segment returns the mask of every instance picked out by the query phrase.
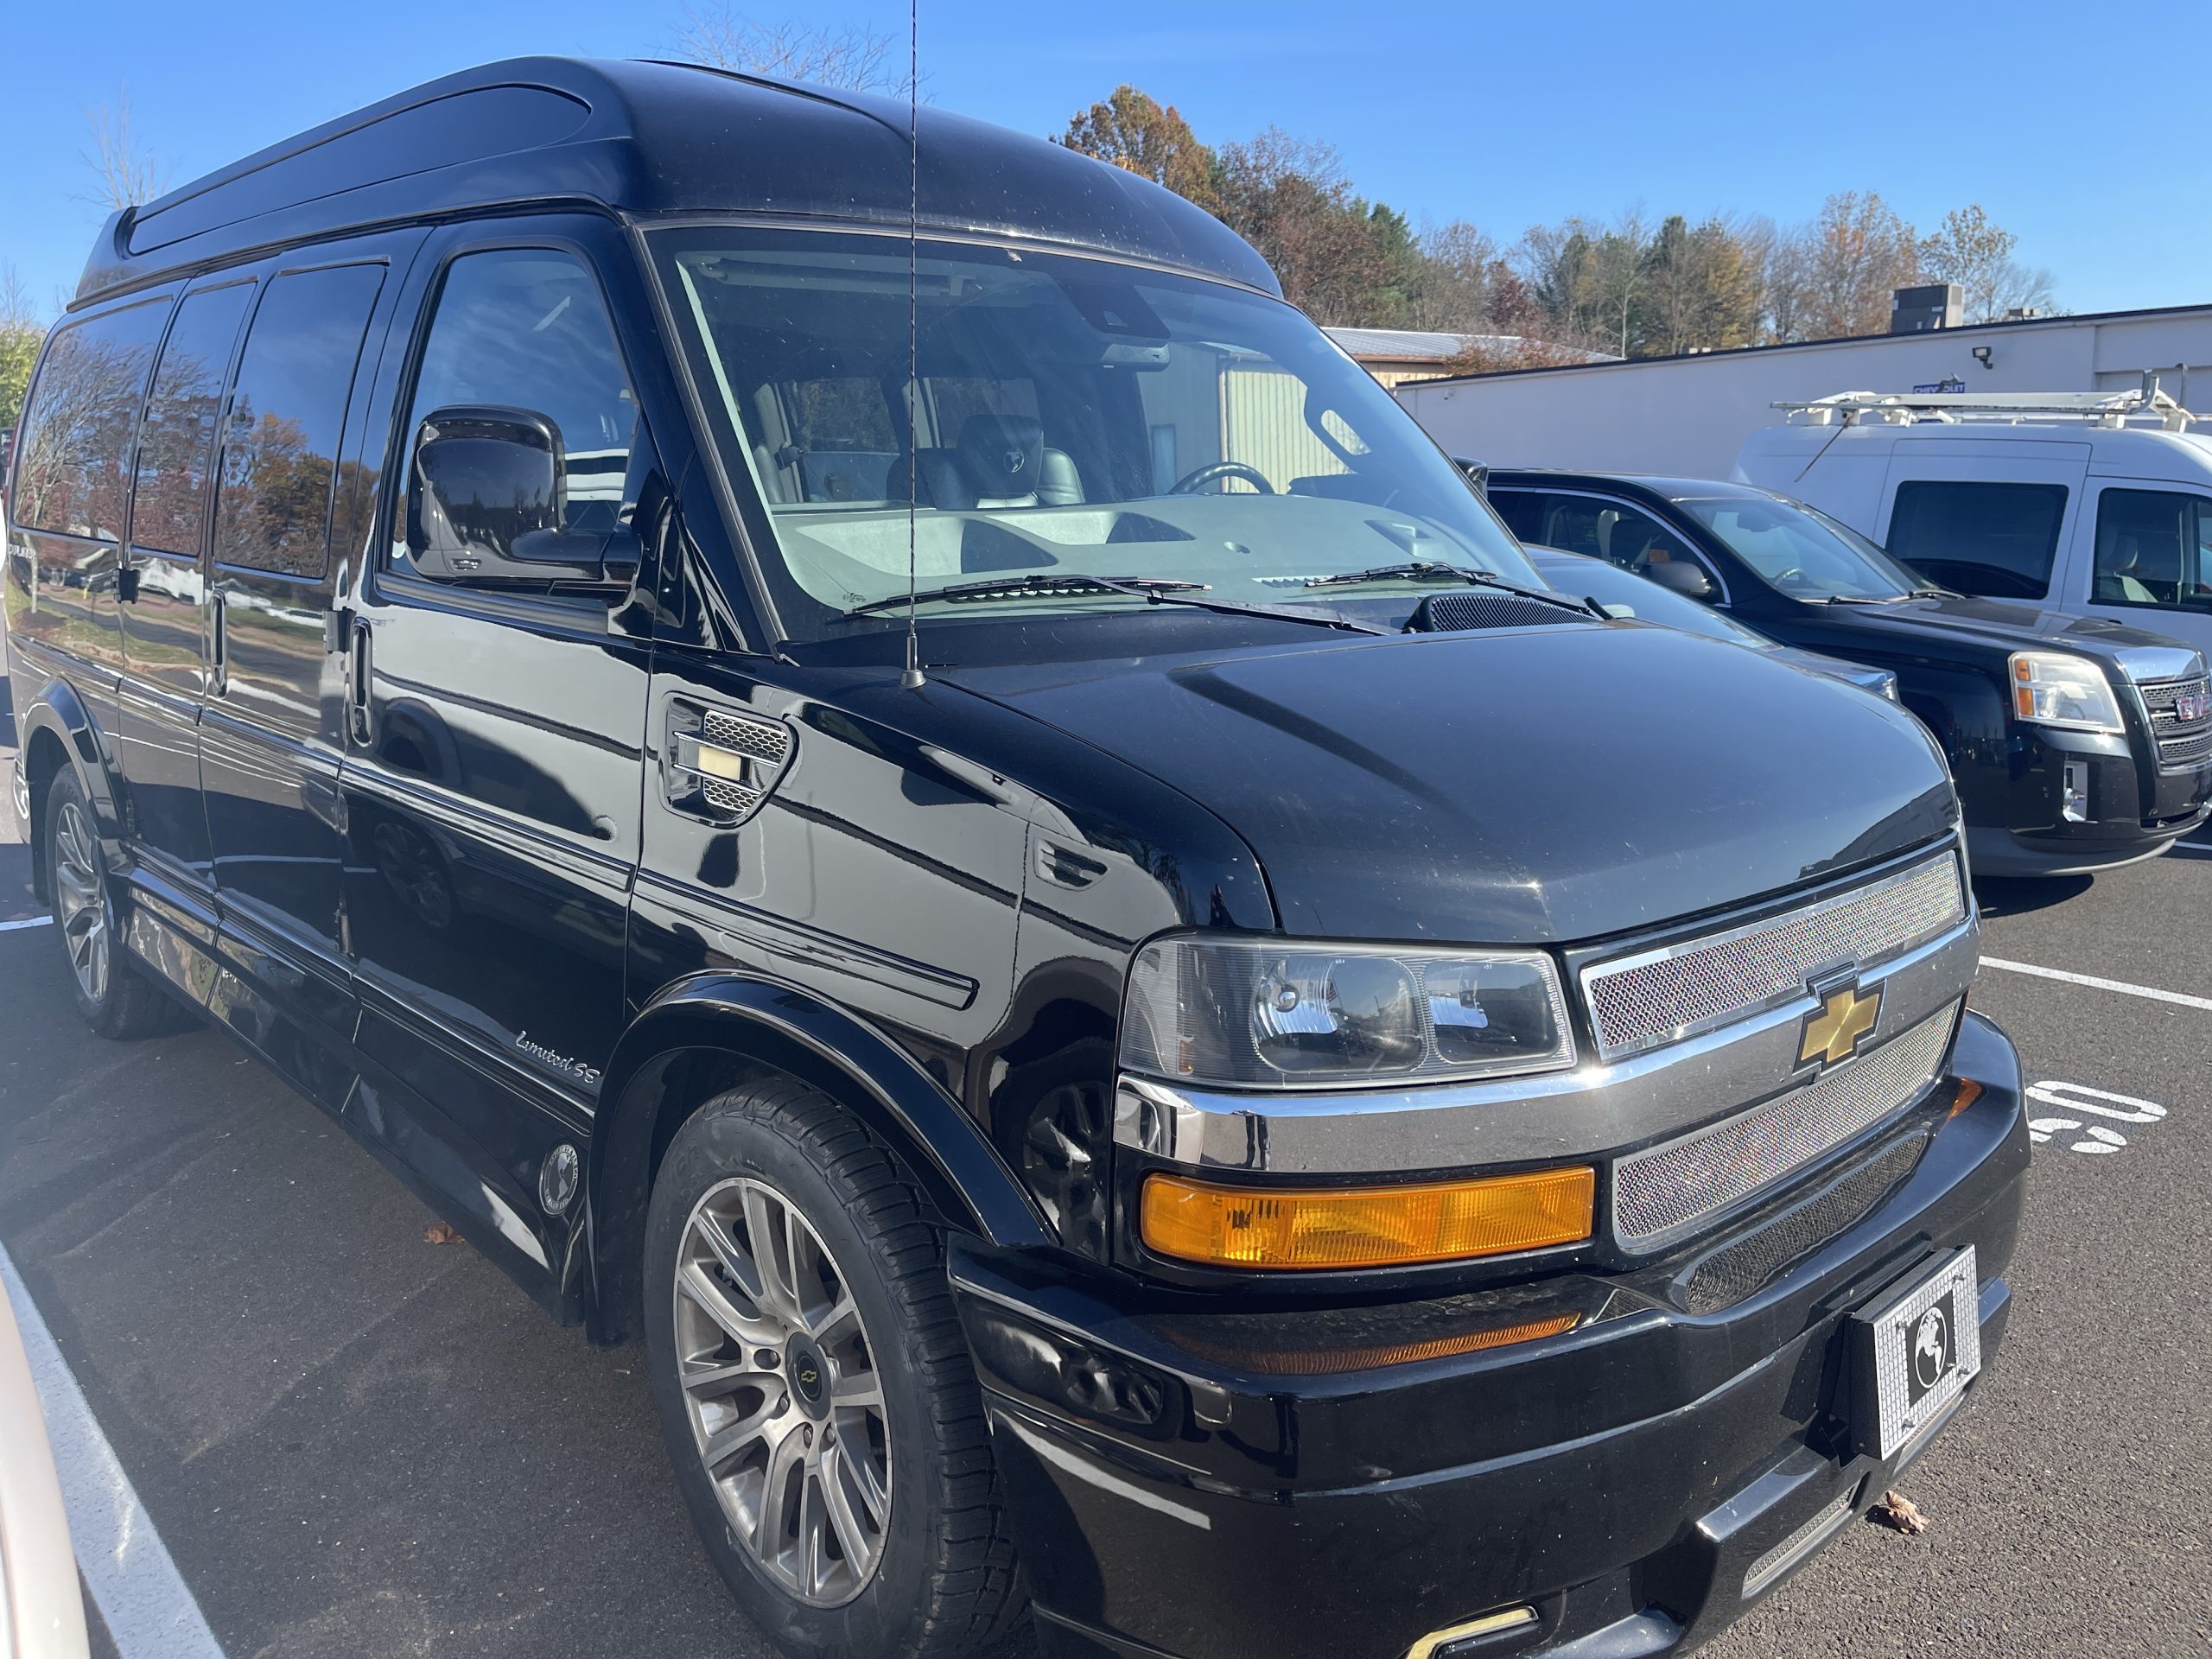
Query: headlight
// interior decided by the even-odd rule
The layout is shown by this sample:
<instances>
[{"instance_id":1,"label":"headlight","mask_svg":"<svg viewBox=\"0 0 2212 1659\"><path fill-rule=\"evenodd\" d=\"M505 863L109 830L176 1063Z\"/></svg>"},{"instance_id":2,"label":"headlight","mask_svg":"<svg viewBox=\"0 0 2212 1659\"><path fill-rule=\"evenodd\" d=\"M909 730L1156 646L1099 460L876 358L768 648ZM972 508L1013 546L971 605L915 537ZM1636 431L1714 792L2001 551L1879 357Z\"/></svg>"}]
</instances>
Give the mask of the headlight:
<instances>
[{"instance_id":1,"label":"headlight","mask_svg":"<svg viewBox=\"0 0 2212 1659\"><path fill-rule=\"evenodd\" d=\"M1120 1052L1123 1068L1168 1079L1230 1086L1295 1088L1542 1071L1572 1065L1575 1052L1557 974L1546 954L1529 951L1411 951L1385 948L1175 938L1154 942L1140 951L1131 972Z\"/></svg>"},{"instance_id":2,"label":"headlight","mask_svg":"<svg viewBox=\"0 0 2212 1659\"><path fill-rule=\"evenodd\" d=\"M2091 660L2070 654L2044 652L2022 652L2009 657L2012 711L2020 721L2069 729L2109 734L2122 733L2118 702L2101 667Z\"/></svg>"}]
</instances>

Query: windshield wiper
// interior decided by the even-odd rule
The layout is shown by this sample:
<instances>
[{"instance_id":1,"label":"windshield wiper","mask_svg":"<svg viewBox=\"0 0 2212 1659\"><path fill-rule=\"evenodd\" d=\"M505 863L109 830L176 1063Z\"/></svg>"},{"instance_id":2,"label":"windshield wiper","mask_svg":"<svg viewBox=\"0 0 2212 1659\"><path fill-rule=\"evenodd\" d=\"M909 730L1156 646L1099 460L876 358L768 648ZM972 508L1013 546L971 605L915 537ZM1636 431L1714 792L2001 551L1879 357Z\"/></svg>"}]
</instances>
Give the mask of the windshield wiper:
<instances>
[{"instance_id":1,"label":"windshield wiper","mask_svg":"<svg viewBox=\"0 0 2212 1659\"><path fill-rule=\"evenodd\" d=\"M950 584L914 594L912 603L971 601L1074 593L1109 593L1144 599L1152 603L1179 603L1224 613L1261 616L1346 631L1381 635L1391 631L1332 614L1195 597L1209 589L1209 584L1170 578L1108 578L1078 571L1050 575L1033 574ZM911 601L906 594L892 594L841 612L841 620L902 608Z\"/></svg>"},{"instance_id":2,"label":"windshield wiper","mask_svg":"<svg viewBox=\"0 0 2212 1659\"><path fill-rule=\"evenodd\" d=\"M1561 593L1523 586L1480 568L1461 566L1441 561L1420 560L1376 567L1356 572L1328 575L1307 579L1303 585L1310 588L1395 580L1448 582L1494 588L1540 602L1554 604L1583 615L1596 614L1586 601L1572 598Z\"/></svg>"}]
</instances>

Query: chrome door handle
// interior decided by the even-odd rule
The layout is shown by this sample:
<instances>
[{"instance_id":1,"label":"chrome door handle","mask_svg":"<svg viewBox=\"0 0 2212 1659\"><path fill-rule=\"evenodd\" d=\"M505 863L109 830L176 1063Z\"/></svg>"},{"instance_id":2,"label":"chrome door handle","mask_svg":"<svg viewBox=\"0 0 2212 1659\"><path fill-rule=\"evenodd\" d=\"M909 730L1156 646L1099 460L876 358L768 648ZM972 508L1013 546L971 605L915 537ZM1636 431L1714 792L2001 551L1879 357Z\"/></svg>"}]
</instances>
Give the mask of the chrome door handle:
<instances>
[{"instance_id":1,"label":"chrome door handle","mask_svg":"<svg viewBox=\"0 0 2212 1659\"><path fill-rule=\"evenodd\" d=\"M366 619L356 614L352 619L348 631L346 671L347 734L358 745L367 747L372 741L372 701L373 676L372 629Z\"/></svg>"},{"instance_id":2,"label":"chrome door handle","mask_svg":"<svg viewBox=\"0 0 2212 1659\"><path fill-rule=\"evenodd\" d=\"M211 690L213 695L221 696L227 694L228 645L226 597L220 588L211 591Z\"/></svg>"}]
</instances>

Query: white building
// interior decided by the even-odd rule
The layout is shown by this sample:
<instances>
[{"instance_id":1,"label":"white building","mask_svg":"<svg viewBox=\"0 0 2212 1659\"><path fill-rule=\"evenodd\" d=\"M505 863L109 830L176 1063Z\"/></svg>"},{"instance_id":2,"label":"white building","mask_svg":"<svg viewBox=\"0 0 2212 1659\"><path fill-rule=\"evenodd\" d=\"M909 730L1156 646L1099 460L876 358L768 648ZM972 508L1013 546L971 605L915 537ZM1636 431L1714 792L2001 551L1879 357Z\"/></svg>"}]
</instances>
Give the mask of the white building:
<instances>
[{"instance_id":1,"label":"white building","mask_svg":"<svg viewBox=\"0 0 2212 1659\"><path fill-rule=\"evenodd\" d=\"M2029 320L1910 333L1424 380L1399 385L1394 393L1448 453L1501 467L1555 467L1726 479L1749 434L1781 421L1775 403L1808 401L1850 389L1901 393L1947 390L1974 393L2121 391L2140 387L2145 372L2158 373L2162 389L2188 407L2212 410L2212 304Z\"/></svg>"},{"instance_id":2,"label":"white building","mask_svg":"<svg viewBox=\"0 0 2212 1659\"><path fill-rule=\"evenodd\" d=\"M1472 350L1509 359L1530 343L1523 336L1333 327L1323 331L1387 389L1413 379L1433 378L1445 374L1452 360ZM1580 354L1593 361L1616 360L1595 353Z\"/></svg>"}]
</instances>

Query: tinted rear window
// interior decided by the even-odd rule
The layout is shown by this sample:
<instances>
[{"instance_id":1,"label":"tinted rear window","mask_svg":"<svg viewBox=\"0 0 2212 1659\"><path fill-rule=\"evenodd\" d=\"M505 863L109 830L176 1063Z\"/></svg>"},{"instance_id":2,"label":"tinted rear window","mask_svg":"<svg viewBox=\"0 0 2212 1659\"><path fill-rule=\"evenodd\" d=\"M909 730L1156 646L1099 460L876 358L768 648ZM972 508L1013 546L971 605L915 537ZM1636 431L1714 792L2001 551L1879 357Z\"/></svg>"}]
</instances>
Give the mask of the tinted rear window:
<instances>
[{"instance_id":1,"label":"tinted rear window","mask_svg":"<svg viewBox=\"0 0 2212 1659\"><path fill-rule=\"evenodd\" d=\"M219 563L303 577L319 577L324 569L332 485L353 372L384 274L382 265L356 265L288 274L275 278L255 315L238 365L226 431L217 518L216 558Z\"/></svg>"},{"instance_id":2,"label":"tinted rear window","mask_svg":"<svg viewBox=\"0 0 2212 1659\"><path fill-rule=\"evenodd\" d=\"M208 476L229 357L253 288L242 283L190 294L182 302L161 355L138 447L132 540L137 546L197 558L200 550Z\"/></svg>"},{"instance_id":3,"label":"tinted rear window","mask_svg":"<svg viewBox=\"0 0 2212 1659\"><path fill-rule=\"evenodd\" d=\"M2068 491L2056 484L1910 480L1897 487L1888 541L1888 552L1937 583L1969 594L1997 598L2041 599L2047 595Z\"/></svg>"},{"instance_id":4,"label":"tinted rear window","mask_svg":"<svg viewBox=\"0 0 2212 1659\"><path fill-rule=\"evenodd\" d=\"M16 447L14 499L16 522L29 528L92 537L118 538L123 527L133 425L170 304L166 297L103 313L57 329L37 379Z\"/></svg>"}]
</instances>

